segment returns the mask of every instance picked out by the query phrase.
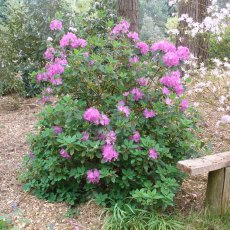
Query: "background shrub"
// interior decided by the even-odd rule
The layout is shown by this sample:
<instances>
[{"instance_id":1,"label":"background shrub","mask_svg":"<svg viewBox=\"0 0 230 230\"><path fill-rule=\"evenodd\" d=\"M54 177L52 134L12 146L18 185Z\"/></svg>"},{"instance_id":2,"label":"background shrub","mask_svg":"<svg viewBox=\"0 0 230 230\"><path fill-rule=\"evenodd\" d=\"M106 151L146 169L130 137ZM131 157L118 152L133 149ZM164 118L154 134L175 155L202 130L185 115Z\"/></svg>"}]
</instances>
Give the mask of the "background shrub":
<instances>
[{"instance_id":1,"label":"background shrub","mask_svg":"<svg viewBox=\"0 0 230 230\"><path fill-rule=\"evenodd\" d=\"M39 69L45 64L43 55L47 45L46 39L53 36L49 29L49 24L52 19L58 16L64 20L64 24L67 28L70 26L74 26L74 18L75 16L70 6L64 1L34 1L16 1L10 0L1 5L1 11L2 9L0 24L0 47L1 51L0 56L1 63L0 76L1 83L0 84L0 95L15 91L21 91L22 87L18 86L23 86L26 96L36 95L40 90L31 80L30 73Z\"/></svg>"},{"instance_id":2,"label":"background shrub","mask_svg":"<svg viewBox=\"0 0 230 230\"><path fill-rule=\"evenodd\" d=\"M230 59L230 51L229 53L230 45L230 25L226 30L224 34L220 37L222 38L221 41L218 41L216 37L211 37L210 44L210 58L215 59L213 58L218 58L220 60L225 61L222 59L226 58Z\"/></svg>"}]
</instances>

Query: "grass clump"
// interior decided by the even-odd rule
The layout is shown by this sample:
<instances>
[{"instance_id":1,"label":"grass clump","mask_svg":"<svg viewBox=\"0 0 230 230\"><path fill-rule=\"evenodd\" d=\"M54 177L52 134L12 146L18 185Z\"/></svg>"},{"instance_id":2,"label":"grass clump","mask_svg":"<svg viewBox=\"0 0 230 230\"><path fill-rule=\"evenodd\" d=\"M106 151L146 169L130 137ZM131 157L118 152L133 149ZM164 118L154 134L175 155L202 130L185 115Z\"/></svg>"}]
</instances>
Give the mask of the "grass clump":
<instances>
[{"instance_id":1,"label":"grass clump","mask_svg":"<svg viewBox=\"0 0 230 230\"><path fill-rule=\"evenodd\" d=\"M209 213L206 209L205 211L199 212L194 212L190 213L187 217L178 218L184 223L186 230L229 230L230 228L230 212L229 210L226 214L219 216L221 215L216 215Z\"/></svg>"},{"instance_id":2,"label":"grass clump","mask_svg":"<svg viewBox=\"0 0 230 230\"><path fill-rule=\"evenodd\" d=\"M183 223L175 219L170 216L159 214L153 211L149 211L141 209L132 208L131 206L127 204L123 206L119 206L117 203L113 208L112 210L107 210L107 213L104 224L102 229L105 230L179 230L186 229L183 227Z\"/></svg>"}]
</instances>

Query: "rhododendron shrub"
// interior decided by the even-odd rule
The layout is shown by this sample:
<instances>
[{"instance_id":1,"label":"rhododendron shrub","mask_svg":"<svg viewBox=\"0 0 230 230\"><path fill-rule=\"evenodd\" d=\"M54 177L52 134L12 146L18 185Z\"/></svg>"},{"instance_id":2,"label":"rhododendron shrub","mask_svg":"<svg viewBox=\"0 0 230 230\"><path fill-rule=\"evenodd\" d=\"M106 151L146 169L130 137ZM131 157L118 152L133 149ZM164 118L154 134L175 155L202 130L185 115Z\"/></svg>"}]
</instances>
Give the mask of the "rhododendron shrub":
<instances>
[{"instance_id":1,"label":"rhododendron shrub","mask_svg":"<svg viewBox=\"0 0 230 230\"><path fill-rule=\"evenodd\" d=\"M129 23L123 20L113 27L107 36L94 36L87 39L82 38L81 34L67 33L63 34L56 43L51 43L47 50L47 64L37 75L38 84L46 84L48 88L42 93L42 98L49 99L50 94L59 95L59 100L54 106L46 105L40 115L37 128L38 132L30 137L30 152L34 154L32 159L29 155L25 157L27 170L24 175L24 188L31 191L39 197L48 199L52 201L66 201L72 204L95 198L98 203L109 205L126 198L130 198L134 204L141 206L145 205L157 209L173 205L173 197L181 183L182 175L176 167L177 161L195 154L199 146L195 136L197 117L184 95L184 83L182 79L181 66L189 55L189 50L185 47L176 48L173 44L163 40L160 44L148 44L139 40L138 34L129 32ZM148 195L148 201L142 201Z\"/></svg>"}]
</instances>

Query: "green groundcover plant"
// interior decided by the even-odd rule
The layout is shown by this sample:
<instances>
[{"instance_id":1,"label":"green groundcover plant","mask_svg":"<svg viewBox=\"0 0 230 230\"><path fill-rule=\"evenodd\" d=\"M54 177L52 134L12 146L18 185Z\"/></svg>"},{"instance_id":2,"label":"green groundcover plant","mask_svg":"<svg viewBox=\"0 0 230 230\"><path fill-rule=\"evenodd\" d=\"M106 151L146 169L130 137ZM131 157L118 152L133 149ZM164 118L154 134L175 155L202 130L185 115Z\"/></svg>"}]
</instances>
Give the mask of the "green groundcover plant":
<instances>
[{"instance_id":1,"label":"green groundcover plant","mask_svg":"<svg viewBox=\"0 0 230 230\"><path fill-rule=\"evenodd\" d=\"M49 26L54 35L44 56L47 61L46 66L39 73L35 74L37 82L46 86L43 91L41 101L47 103L51 94L59 95L59 101L53 106L48 103L40 114L36 133L30 135L30 153L25 156L24 161L25 170L22 176L25 191L30 191L38 197L58 202L65 201L72 204L94 199L98 204L112 206L117 202L124 200L137 207L145 207L150 209L161 210L173 205L173 198L181 183L183 176L176 167L177 161L195 155L201 144L197 142L195 134L198 118L194 110L188 106L188 101L184 98L185 83L182 77L181 66L189 57L189 50L185 47L177 47L166 41L161 41L150 45L140 40L137 33L129 31L129 23L123 20L114 26L112 22L108 22L108 27L113 27L108 34L98 34L89 37L87 41L81 38L81 31L76 34L73 30L66 33L62 27L61 21L53 20Z\"/></svg>"}]
</instances>

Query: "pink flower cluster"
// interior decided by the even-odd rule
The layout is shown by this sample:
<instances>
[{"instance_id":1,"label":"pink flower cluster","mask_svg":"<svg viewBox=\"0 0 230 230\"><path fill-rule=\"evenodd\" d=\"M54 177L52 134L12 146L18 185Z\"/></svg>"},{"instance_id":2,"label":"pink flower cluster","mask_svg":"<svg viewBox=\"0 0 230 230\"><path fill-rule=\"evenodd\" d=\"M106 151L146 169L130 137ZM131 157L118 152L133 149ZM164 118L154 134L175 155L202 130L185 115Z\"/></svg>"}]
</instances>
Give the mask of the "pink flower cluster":
<instances>
[{"instance_id":1,"label":"pink flower cluster","mask_svg":"<svg viewBox=\"0 0 230 230\"><path fill-rule=\"evenodd\" d=\"M48 87L45 89L45 93L50 94L52 93L52 88Z\"/></svg>"},{"instance_id":2,"label":"pink flower cluster","mask_svg":"<svg viewBox=\"0 0 230 230\"><path fill-rule=\"evenodd\" d=\"M89 122L92 123L93 123L97 125L99 125L100 119L101 114L100 113L97 109L90 107L92 108L88 108L85 112L84 115L84 119Z\"/></svg>"},{"instance_id":3,"label":"pink flower cluster","mask_svg":"<svg viewBox=\"0 0 230 230\"><path fill-rule=\"evenodd\" d=\"M143 77L136 80L136 82L141 86L147 86L148 82L149 81L145 78Z\"/></svg>"},{"instance_id":4,"label":"pink flower cluster","mask_svg":"<svg viewBox=\"0 0 230 230\"><path fill-rule=\"evenodd\" d=\"M165 101L165 102L167 105L171 105L172 101L170 98L166 98Z\"/></svg>"},{"instance_id":5,"label":"pink flower cluster","mask_svg":"<svg viewBox=\"0 0 230 230\"><path fill-rule=\"evenodd\" d=\"M165 76L160 79L160 83L170 88L173 88L178 96L182 95L184 91L183 87L181 83L181 77L180 79L181 73L178 71L174 71L172 72L168 75ZM167 89L168 88L163 88L164 91L162 92L167 95L169 94L169 93Z\"/></svg>"},{"instance_id":6,"label":"pink flower cluster","mask_svg":"<svg viewBox=\"0 0 230 230\"><path fill-rule=\"evenodd\" d=\"M57 135L61 133L62 133L63 130L62 127L58 126L54 126L52 127L54 131L55 136L56 135Z\"/></svg>"},{"instance_id":7,"label":"pink flower cluster","mask_svg":"<svg viewBox=\"0 0 230 230\"><path fill-rule=\"evenodd\" d=\"M171 67L178 66L179 64L179 58L176 52L167 52L163 57L164 64L169 67Z\"/></svg>"},{"instance_id":8,"label":"pink flower cluster","mask_svg":"<svg viewBox=\"0 0 230 230\"><path fill-rule=\"evenodd\" d=\"M133 95L133 99L134 101L138 101L142 99L144 95L142 91L138 88L134 88L133 90L132 88L131 94Z\"/></svg>"},{"instance_id":9,"label":"pink flower cluster","mask_svg":"<svg viewBox=\"0 0 230 230\"><path fill-rule=\"evenodd\" d=\"M170 93L169 89L168 88L164 86L162 90L162 93L166 95L169 95Z\"/></svg>"},{"instance_id":10,"label":"pink flower cluster","mask_svg":"<svg viewBox=\"0 0 230 230\"><path fill-rule=\"evenodd\" d=\"M180 60L184 61L188 60L190 56L190 52L188 48L183 46L179 46L177 50L177 54Z\"/></svg>"},{"instance_id":11,"label":"pink flower cluster","mask_svg":"<svg viewBox=\"0 0 230 230\"><path fill-rule=\"evenodd\" d=\"M131 63L138 63L139 61L139 57L138 56L134 56L130 58L129 61Z\"/></svg>"},{"instance_id":12,"label":"pink flower cluster","mask_svg":"<svg viewBox=\"0 0 230 230\"><path fill-rule=\"evenodd\" d=\"M100 177L100 173L98 169L93 169L95 170L88 170L87 174L87 178L88 182L94 184L99 183Z\"/></svg>"},{"instance_id":13,"label":"pink flower cluster","mask_svg":"<svg viewBox=\"0 0 230 230\"><path fill-rule=\"evenodd\" d=\"M188 102L185 98L184 101L183 99L180 105L181 106L181 110L184 111L187 109L188 109Z\"/></svg>"},{"instance_id":14,"label":"pink flower cluster","mask_svg":"<svg viewBox=\"0 0 230 230\"><path fill-rule=\"evenodd\" d=\"M118 110L123 113L124 113L126 117L129 117L130 115L130 110L128 106L120 105L119 107L118 105Z\"/></svg>"},{"instance_id":15,"label":"pink flower cluster","mask_svg":"<svg viewBox=\"0 0 230 230\"><path fill-rule=\"evenodd\" d=\"M188 48L183 46L180 46L176 49L175 45L167 41L162 41L152 44L151 48L149 49L153 52L157 51L161 51L165 53L171 52L175 54L179 59L183 61L188 60L189 56L190 56L190 52Z\"/></svg>"},{"instance_id":16,"label":"pink flower cluster","mask_svg":"<svg viewBox=\"0 0 230 230\"><path fill-rule=\"evenodd\" d=\"M60 65L62 64L55 63L50 64L46 65L47 75L50 77L57 75L62 75L60 74L64 73L64 66Z\"/></svg>"},{"instance_id":17,"label":"pink flower cluster","mask_svg":"<svg viewBox=\"0 0 230 230\"><path fill-rule=\"evenodd\" d=\"M105 133L105 138L106 144L110 145L114 145L114 144L116 140L116 134L113 130L111 131L106 134Z\"/></svg>"},{"instance_id":18,"label":"pink flower cluster","mask_svg":"<svg viewBox=\"0 0 230 230\"><path fill-rule=\"evenodd\" d=\"M110 121L110 120L106 115L102 114L96 109L92 107L90 108L88 108L85 112L83 118L84 116L84 120L88 121L89 123L93 123L97 125L101 124L101 125L105 126L109 125Z\"/></svg>"},{"instance_id":19,"label":"pink flower cluster","mask_svg":"<svg viewBox=\"0 0 230 230\"><path fill-rule=\"evenodd\" d=\"M65 68L64 67L68 64L66 59L66 55L63 53L60 54L60 57L57 57L54 59L56 51L53 47L48 47L44 54L45 59L53 62L47 64L46 67L46 72L42 73L38 73L37 77L36 77L38 82L45 81L49 81L51 84L56 85L61 85L62 83L62 78L59 76L64 73ZM69 32L63 36L60 41L60 47L64 48L65 47L69 46L73 48L84 47L88 44L87 43L84 39L78 38L77 38L75 34ZM61 30L62 28L62 23L58 20L53 20L50 24L50 29L53 30ZM102 117L102 122L107 123L109 121L105 119L105 117Z\"/></svg>"},{"instance_id":20,"label":"pink flower cluster","mask_svg":"<svg viewBox=\"0 0 230 230\"><path fill-rule=\"evenodd\" d=\"M139 40L139 34L136 32L129 32L127 36L129 36L127 37L131 39L135 42L138 42Z\"/></svg>"},{"instance_id":21,"label":"pink flower cluster","mask_svg":"<svg viewBox=\"0 0 230 230\"><path fill-rule=\"evenodd\" d=\"M68 159L70 159L71 158L69 154L62 148L60 151L61 158L62 157Z\"/></svg>"},{"instance_id":22,"label":"pink flower cluster","mask_svg":"<svg viewBox=\"0 0 230 230\"><path fill-rule=\"evenodd\" d=\"M61 85L62 83L62 78L59 76L64 73L65 67L68 64L66 59L66 55L62 52L59 57L54 58L56 53L55 49L52 47L48 47L44 54L45 59L48 60L53 61L46 65L46 72L42 73L38 73L37 77L36 77L38 82L44 81L48 81L49 82L53 85ZM60 42L60 47L64 47L69 45L74 48L81 47L85 47L87 43L84 39L77 39L76 35L72 33L67 33L67 34L63 36ZM61 27L61 22L57 20L53 20L50 25L51 30L57 29L58 31ZM43 101L48 101L47 97L43 97Z\"/></svg>"},{"instance_id":23,"label":"pink flower cluster","mask_svg":"<svg viewBox=\"0 0 230 230\"><path fill-rule=\"evenodd\" d=\"M45 73L48 78L48 80L52 83L50 84L57 85L61 85L62 83L62 79L59 77L55 77L62 74L63 72L64 74L64 66L61 65L57 63L52 63L54 64L50 64L46 66L46 68L47 72Z\"/></svg>"},{"instance_id":24,"label":"pink flower cluster","mask_svg":"<svg viewBox=\"0 0 230 230\"><path fill-rule=\"evenodd\" d=\"M49 49L48 47L44 54L45 59L48 60L52 60L53 59L56 52L54 48L53 47L49 47Z\"/></svg>"},{"instance_id":25,"label":"pink flower cluster","mask_svg":"<svg viewBox=\"0 0 230 230\"><path fill-rule=\"evenodd\" d=\"M110 121L110 120L106 115L102 114L101 113L100 120L100 124L104 126L105 126L109 125Z\"/></svg>"},{"instance_id":26,"label":"pink flower cluster","mask_svg":"<svg viewBox=\"0 0 230 230\"><path fill-rule=\"evenodd\" d=\"M74 33L70 32L66 33L68 34L63 35L63 36L60 41L60 47L65 48L63 47L67 47L69 46L73 48L84 48L87 44L86 40L79 38L77 38L77 37Z\"/></svg>"},{"instance_id":27,"label":"pink flower cluster","mask_svg":"<svg viewBox=\"0 0 230 230\"><path fill-rule=\"evenodd\" d=\"M61 31L62 27L62 22L56 19L54 20L52 20L50 24L50 30L53 30L51 31L56 30Z\"/></svg>"},{"instance_id":28,"label":"pink flower cluster","mask_svg":"<svg viewBox=\"0 0 230 230\"><path fill-rule=\"evenodd\" d=\"M151 48L150 49L152 52L161 51L164 53L163 60L166 66L170 67L177 66L180 64L180 60L183 61L189 60L188 59L190 55L190 52L188 48L183 46L179 46L178 49L171 43L167 41L162 41L152 44Z\"/></svg>"},{"instance_id":29,"label":"pink flower cluster","mask_svg":"<svg viewBox=\"0 0 230 230\"><path fill-rule=\"evenodd\" d=\"M58 57L56 58L55 59L55 63L63 66L66 66L68 63L66 59L66 57L62 57L64 58L62 59Z\"/></svg>"},{"instance_id":30,"label":"pink flower cluster","mask_svg":"<svg viewBox=\"0 0 230 230\"><path fill-rule=\"evenodd\" d=\"M117 35L121 33L122 34L124 34L128 32L130 25L127 21L123 20L121 22L114 27L111 33L111 35Z\"/></svg>"},{"instance_id":31,"label":"pink flower cluster","mask_svg":"<svg viewBox=\"0 0 230 230\"><path fill-rule=\"evenodd\" d=\"M145 118L148 118L146 119L151 118L152 118L156 116L155 112L153 110L149 110L146 108L143 113Z\"/></svg>"},{"instance_id":32,"label":"pink flower cluster","mask_svg":"<svg viewBox=\"0 0 230 230\"><path fill-rule=\"evenodd\" d=\"M149 50L149 46L144 42L139 42L138 41L137 46L140 50L141 54L145 55L146 54L147 54Z\"/></svg>"},{"instance_id":33,"label":"pink flower cluster","mask_svg":"<svg viewBox=\"0 0 230 230\"><path fill-rule=\"evenodd\" d=\"M133 136L130 137L129 140L133 140L135 143L139 143L140 141L140 137L141 139L140 133L137 131L135 131Z\"/></svg>"},{"instance_id":34,"label":"pink flower cluster","mask_svg":"<svg viewBox=\"0 0 230 230\"><path fill-rule=\"evenodd\" d=\"M103 160L106 162L110 162L114 160L117 160L119 155L116 151L113 145L107 144L105 144L102 149Z\"/></svg>"},{"instance_id":35,"label":"pink flower cluster","mask_svg":"<svg viewBox=\"0 0 230 230\"><path fill-rule=\"evenodd\" d=\"M159 153L157 153L155 148L151 148L149 151L149 156L150 158L155 160L156 158L157 160L158 154Z\"/></svg>"},{"instance_id":36,"label":"pink flower cluster","mask_svg":"<svg viewBox=\"0 0 230 230\"><path fill-rule=\"evenodd\" d=\"M62 80L59 75L63 74L64 72L64 64L68 62L64 59L56 58L53 62L46 65L46 72L42 73L38 73L37 77L37 82L45 81L49 81L51 84L56 85L60 85L62 84Z\"/></svg>"},{"instance_id":37,"label":"pink flower cluster","mask_svg":"<svg viewBox=\"0 0 230 230\"><path fill-rule=\"evenodd\" d=\"M149 49L153 52L157 51L161 51L165 53L170 52L174 52L176 51L176 47L171 43L167 41L162 41L152 44L151 48Z\"/></svg>"},{"instance_id":38,"label":"pink flower cluster","mask_svg":"<svg viewBox=\"0 0 230 230\"><path fill-rule=\"evenodd\" d=\"M50 101L50 96L45 96L43 95L41 99L41 103L44 104L45 104Z\"/></svg>"},{"instance_id":39,"label":"pink flower cluster","mask_svg":"<svg viewBox=\"0 0 230 230\"><path fill-rule=\"evenodd\" d=\"M84 132L82 133L83 137L80 139L83 141L87 141L88 140L90 135L88 134L90 133Z\"/></svg>"}]
</instances>

